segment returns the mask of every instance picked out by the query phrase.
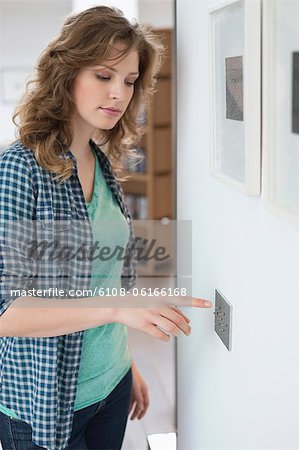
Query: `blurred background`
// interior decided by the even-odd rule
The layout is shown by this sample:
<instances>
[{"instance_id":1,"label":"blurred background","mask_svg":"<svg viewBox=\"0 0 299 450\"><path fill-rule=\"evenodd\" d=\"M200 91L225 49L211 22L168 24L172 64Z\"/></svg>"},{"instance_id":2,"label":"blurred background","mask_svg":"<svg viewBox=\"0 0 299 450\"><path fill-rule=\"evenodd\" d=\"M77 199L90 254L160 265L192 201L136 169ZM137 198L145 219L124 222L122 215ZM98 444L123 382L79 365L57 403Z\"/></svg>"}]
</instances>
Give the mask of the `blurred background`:
<instances>
[{"instance_id":1,"label":"blurred background","mask_svg":"<svg viewBox=\"0 0 299 450\"><path fill-rule=\"evenodd\" d=\"M126 173L130 179L123 186L129 207L140 232L148 235L150 224L156 221L163 223L167 226L174 217L173 160L174 122L173 105L174 60L172 51L174 36L175 12L174 0L125 0L103 1L65 0L0 0L0 152L15 138L15 128L12 122L12 117L16 103L24 91L26 81L32 72L36 60L43 49L58 32L65 17L70 14L97 5L114 6L122 10L129 20L137 19L138 22L150 24L161 38L167 49L167 57L159 75L157 89L149 115L144 119L147 123L147 132L137 150L145 157L139 165L133 166L130 161L126 161ZM144 333L129 330L130 347L136 364L148 385L150 394L150 406L148 412L142 420L129 420L123 448L127 450L143 450L148 448L148 434L174 432L176 428L175 397L175 341L172 337L168 343L162 342L150 337ZM166 276L171 272L167 269L162 271L164 275L160 279L161 268L155 267L152 262L147 267L141 266L137 287L157 287L174 286L174 279Z\"/></svg>"}]
</instances>

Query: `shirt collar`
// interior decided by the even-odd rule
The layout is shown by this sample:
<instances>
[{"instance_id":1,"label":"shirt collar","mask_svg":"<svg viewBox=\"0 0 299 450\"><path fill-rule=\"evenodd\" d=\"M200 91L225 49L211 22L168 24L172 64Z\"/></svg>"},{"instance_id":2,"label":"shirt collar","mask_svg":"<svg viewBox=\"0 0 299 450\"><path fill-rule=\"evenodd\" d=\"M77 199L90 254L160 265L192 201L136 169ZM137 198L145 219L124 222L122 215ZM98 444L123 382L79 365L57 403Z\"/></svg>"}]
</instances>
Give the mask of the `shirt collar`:
<instances>
[{"instance_id":1,"label":"shirt collar","mask_svg":"<svg viewBox=\"0 0 299 450\"><path fill-rule=\"evenodd\" d=\"M66 159L70 159L74 161L75 162L77 162L76 158L69 148L64 154L64 156ZM94 149L102 155L104 155L104 153L96 143L91 139L90 138L89 143L93 148Z\"/></svg>"},{"instance_id":2,"label":"shirt collar","mask_svg":"<svg viewBox=\"0 0 299 450\"><path fill-rule=\"evenodd\" d=\"M69 147L68 149L61 157L67 160L72 160L73 162L73 173L77 173L77 160L76 158L70 149ZM89 143L99 156L100 157L100 161L106 160L105 154L104 153L95 142L91 139L90 138Z\"/></svg>"}]
</instances>

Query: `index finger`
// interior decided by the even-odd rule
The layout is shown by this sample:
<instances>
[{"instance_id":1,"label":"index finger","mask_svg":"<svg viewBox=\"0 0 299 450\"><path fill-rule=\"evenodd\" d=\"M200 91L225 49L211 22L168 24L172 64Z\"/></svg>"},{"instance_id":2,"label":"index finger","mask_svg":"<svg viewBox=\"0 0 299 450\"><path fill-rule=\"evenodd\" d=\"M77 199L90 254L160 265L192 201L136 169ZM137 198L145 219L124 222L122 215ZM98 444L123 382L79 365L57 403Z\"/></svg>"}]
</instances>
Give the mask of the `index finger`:
<instances>
[{"instance_id":1,"label":"index finger","mask_svg":"<svg viewBox=\"0 0 299 450\"><path fill-rule=\"evenodd\" d=\"M188 296L181 296L176 299L176 305L193 307L200 308L209 308L213 305L212 302L206 299L204 299Z\"/></svg>"},{"instance_id":2,"label":"index finger","mask_svg":"<svg viewBox=\"0 0 299 450\"><path fill-rule=\"evenodd\" d=\"M212 302L208 300L199 298L192 298L192 302L191 306L193 307L208 308L212 307Z\"/></svg>"}]
</instances>

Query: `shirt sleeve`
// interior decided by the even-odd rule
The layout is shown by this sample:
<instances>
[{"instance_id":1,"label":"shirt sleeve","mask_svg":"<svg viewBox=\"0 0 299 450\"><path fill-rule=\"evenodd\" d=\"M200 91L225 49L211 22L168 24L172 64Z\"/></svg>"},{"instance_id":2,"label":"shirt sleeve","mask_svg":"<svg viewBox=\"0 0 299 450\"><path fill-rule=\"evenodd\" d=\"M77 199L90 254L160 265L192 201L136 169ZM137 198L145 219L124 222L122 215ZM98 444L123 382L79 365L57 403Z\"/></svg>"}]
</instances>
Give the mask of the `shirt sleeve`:
<instances>
[{"instance_id":1,"label":"shirt sleeve","mask_svg":"<svg viewBox=\"0 0 299 450\"><path fill-rule=\"evenodd\" d=\"M35 198L32 179L32 175L26 159L13 150L9 149L0 156L0 315L2 315L16 298L20 296L19 290L23 289L27 290L31 285L37 273L37 265L35 259L29 255L30 244L35 235L35 223L34 219L35 203Z\"/></svg>"}]
</instances>

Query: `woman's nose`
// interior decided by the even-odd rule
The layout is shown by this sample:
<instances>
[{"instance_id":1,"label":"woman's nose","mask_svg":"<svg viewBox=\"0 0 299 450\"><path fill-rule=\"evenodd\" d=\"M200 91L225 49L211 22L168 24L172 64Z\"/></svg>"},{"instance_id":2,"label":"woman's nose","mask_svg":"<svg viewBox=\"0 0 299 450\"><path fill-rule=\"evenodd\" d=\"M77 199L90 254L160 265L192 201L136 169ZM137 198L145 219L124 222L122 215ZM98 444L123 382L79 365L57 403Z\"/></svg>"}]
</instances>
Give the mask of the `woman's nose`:
<instances>
[{"instance_id":1,"label":"woman's nose","mask_svg":"<svg viewBox=\"0 0 299 450\"><path fill-rule=\"evenodd\" d=\"M110 98L116 98L121 100L123 96L123 88L120 83L116 83L112 85L110 91Z\"/></svg>"}]
</instances>

